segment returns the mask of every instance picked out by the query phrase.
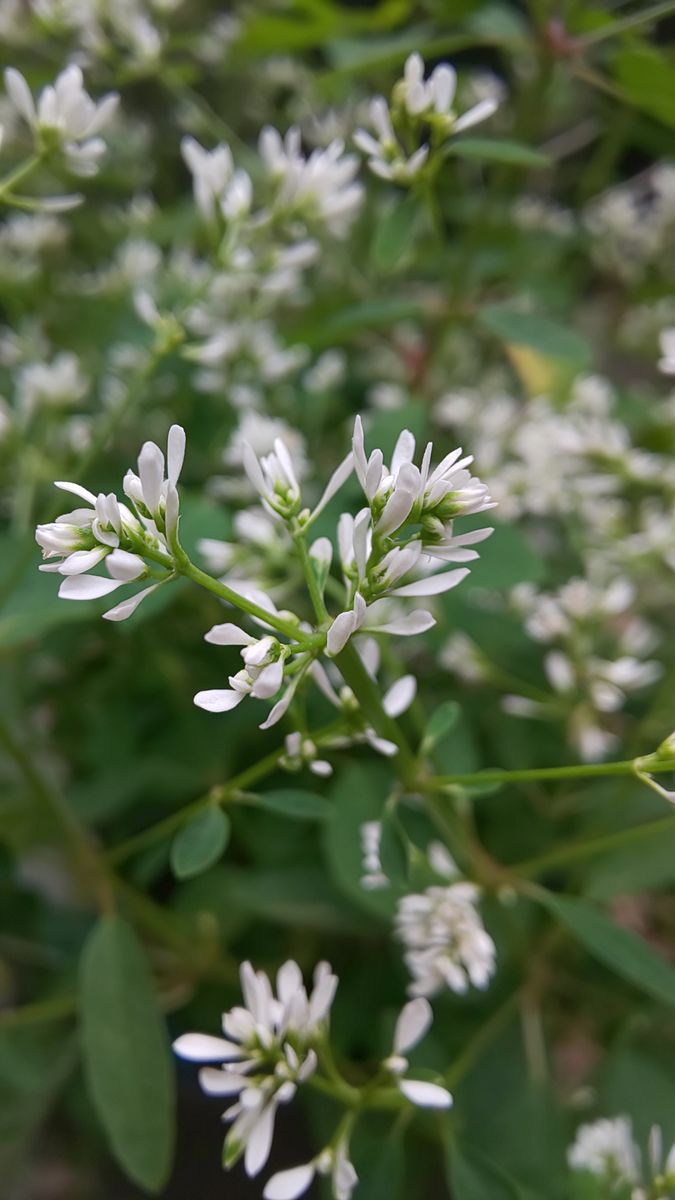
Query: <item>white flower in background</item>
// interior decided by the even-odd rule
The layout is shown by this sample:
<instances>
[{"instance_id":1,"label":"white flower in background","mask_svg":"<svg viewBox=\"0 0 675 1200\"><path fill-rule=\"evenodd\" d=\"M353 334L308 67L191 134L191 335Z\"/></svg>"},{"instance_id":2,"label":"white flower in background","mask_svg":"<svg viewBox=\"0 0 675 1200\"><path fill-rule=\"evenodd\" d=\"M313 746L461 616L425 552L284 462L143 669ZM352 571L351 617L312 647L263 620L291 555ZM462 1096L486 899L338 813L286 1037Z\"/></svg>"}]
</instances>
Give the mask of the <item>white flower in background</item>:
<instances>
[{"instance_id":1,"label":"white flower in background","mask_svg":"<svg viewBox=\"0 0 675 1200\"><path fill-rule=\"evenodd\" d=\"M328 350L321 355L305 373L302 380L304 389L312 394L321 394L336 388L344 381L346 370L346 364L344 352L337 350Z\"/></svg>"},{"instance_id":2,"label":"white flower in background","mask_svg":"<svg viewBox=\"0 0 675 1200\"><path fill-rule=\"evenodd\" d=\"M371 820L361 824L359 831L362 855L362 866L363 874L360 880L360 885L366 890L378 890L389 886L389 880L383 871L380 856L380 848L382 833L382 822L378 820Z\"/></svg>"},{"instance_id":3,"label":"white flower in background","mask_svg":"<svg viewBox=\"0 0 675 1200\"><path fill-rule=\"evenodd\" d=\"M661 355L658 365L661 372L667 375L675 375L675 328L663 329L659 336Z\"/></svg>"},{"instance_id":4,"label":"white flower in background","mask_svg":"<svg viewBox=\"0 0 675 1200\"><path fill-rule=\"evenodd\" d=\"M422 145L410 155L406 154L394 131L388 105L384 97L375 97L371 102L369 108L369 121L375 132L375 136L367 130L359 129L354 133L354 144L368 156L368 166L373 173L383 179L400 184L409 184L417 177L427 161L429 154L429 148L426 144Z\"/></svg>"},{"instance_id":5,"label":"white flower in background","mask_svg":"<svg viewBox=\"0 0 675 1200\"><path fill-rule=\"evenodd\" d=\"M50 363L36 363L25 366L18 372L16 389L18 406L28 417L43 408L58 408L74 406L84 398L89 385L89 380L83 372L78 357L70 352L60 352Z\"/></svg>"},{"instance_id":6,"label":"white flower in background","mask_svg":"<svg viewBox=\"0 0 675 1200\"><path fill-rule=\"evenodd\" d=\"M235 169L231 151L227 145L221 144L210 151L206 150L193 137L187 136L181 141L181 152L184 160L193 177L193 188L198 210L207 221L212 222L218 209L227 220L234 220L248 214L252 201L252 187L250 177L243 169Z\"/></svg>"},{"instance_id":7,"label":"white flower in background","mask_svg":"<svg viewBox=\"0 0 675 1200\"><path fill-rule=\"evenodd\" d=\"M173 574L172 545L177 532L179 513L177 483L184 457L185 432L175 424L168 433L167 478L164 472L164 455L156 443L146 442L138 457L138 476L129 470L124 480L124 491L132 503L131 507L119 502L113 493L96 495L76 483L58 481L55 486L84 500L88 506L62 515L54 522L38 525L35 537L46 559L59 559L42 565L39 570L58 573L65 577L59 591L60 598L76 600L98 599L127 584L149 575L144 556L160 566L161 575L158 581L102 615L108 620L121 621L130 616L145 598ZM99 564L105 565L110 577L90 574Z\"/></svg>"},{"instance_id":8,"label":"white flower in background","mask_svg":"<svg viewBox=\"0 0 675 1200\"><path fill-rule=\"evenodd\" d=\"M396 918L396 932L405 947L404 961L414 979L408 990L412 996L432 996L445 987L458 993L464 993L470 985L479 988L486 988L495 969L495 945L483 925L477 906L480 890L472 883L460 882L446 887L431 886L424 893L407 895L399 902Z\"/></svg>"},{"instance_id":9,"label":"white flower in background","mask_svg":"<svg viewBox=\"0 0 675 1200\"><path fill-rule=\"evenodd\" d=\"M394 105L401 103L411 117L431 116L441 118L440 126L445 134L456 134L491 117L499 106L499 98L494 89L459 117L452 108L457 86L457 77L454 68L446 63L436 66L425 81L425 64L420 54L412 53L405 62L403 79L395 85L393 92Z\"/></svg>"},{"instance_id":10,"label":"white flower in background","mask_svg":"<svg viewBox=\"0 0 675 1200\"><path fill-rule=\"evenodd\" d=\"M340 237L345 235L359 210L363 199L363 187L355 181L359 163L356 157L344 153L344 143L338 138L325 148L315 148L306 159L302 153L300 129L291 127L283 138L275 128L268 126L262 130L259 141L259 151L269 178L274 186L272 209L275 214L294 218L301 217L309 223L323 224L333 236Z\"/></svg>"},{"instance_id":11,"label":"white flower in background","mask_svg":"<svg viewBox=\"0 0 675 1200\"><path fill-rule=\"evenodd\" d=\"M403 78L394 85L390 105L382 96L374 97L369 106L369 120L376 136L360 128L354 135L355 144L368 156L368 164L372 172L382 178L401 184L411 184L438 148L432 149L426 139L410 154L403 149L403 142L408 146L411 124L418 138L427 138L431 131L443 140L461 132L492 116L500 103L495 88L460 116L453 107L457 85L456 71L447 63L437 65L425 81L425 62L417 52L406 59Z\"/></svg>"},{"instance_id":12,"label":"white flower in background","mask_svg":"<svg viewBox=\"0 0 675 1200\"><path fill-rule=\"evenodd\" d=\"M318 753L316 745L309 737L305 737L299 731L294 731L286 736L284 743L284 754L280 761L279 765L286 770L294 772L300 770L303 766L307 766L311 773L321 778L329 777L334 771L329 761L317 758Z\"/></svg>"},{"instance_id":13,"label":"white flower in background","mask_svg":"<svg viewBox=\"0 0 675 1200\"><path fill-rule=\"evenodd\" d=\"M603 1178L609 1183L638 1183L640 1171L640 1153L633 1139L630 1119L624 1115L610 1119L601 1119L578 1128L574 1142L568 1151L568 1163L573 1170L584 1171Z\"/></svg>"},{"instance_id":14,"label":"white flower in background","mask_svg":"<svg viewBox=\"0 0 675 1200\"><path fill-rule=\"evenodd\" d=\"M431 1026L434 1017L427 999L419 996L406 1004L399 1015L395 1029L391 1055L384 1061L383 1066L394 1076L397 1086L403 1095L414 1105L424 1108L447 1109L452 1106L453 1100L448 1090L436 1083L407 1077L409 1063L405 1055L421 1041Z\"/></svg>"},{"instance_id":15,"label":"white flower in background","mask_svg":"<svg viewBox=\"0 0 675 1200\"><path fill-rule=\"evenodd\" d=\"M111 92L96 104L83 87L83 77L80 68L71 64L57 78L54 84L43 88L36 104L30 89L23 75L13 67L5 71L5 82L8 96L17 111L33 129L39 146L62 150L68 167L75 175L88 176L96 174L100 159L105 151L105 142L98 135L109 123L118 105L119 96Z\"/></svg>"},{"instance_id":16,"label":"white flower in background","mask_svg":"<svg viewBox=\"0 0 675 1200\"><path fill-rule=\"evenodd\" d=\"M551 702L512 695L504 697L502 707L513 716L529 718L566 718L569 740L584 761L598 761L618 744L617 734L603 725L605 714L619 713L629 694L653 684L663 673L661 663L643 657L653 649L657 640L653 628L630 611L635 599L635 589L629 580L617 576L608 586L591 579L572 578L555 593L541 593L531 584L518 585L510 594L516 609L524 618L527 631L536 641L559 646L548 651L543 658L544 671L555 695Z\"/></svg>"},{"instance_id":17,"label":"white flower in background","mask_svg":"<svg viewBox=\"0 0 675 1200\"><path fill-rule=\"evenodd\" d=\"M208 1095L236 1098L223 1117L232 1124L225 1141L224 1165L229 1168L243 1155L247 1175L254 1176L265 1166L271 1148L277 1107L292 1100L297 1089L317 1068L317 1056L314 1046L324 1035L338 980L326 963L320 963L314 973L314 986L309 995L304 986L300 969L294 961L288 961L277 972L275 996L268 976L245 963L241 966L241 981L245 1007L236 1007L223 1016L223 1038L200 1034L185 1034L174 1043L175 1053L188 1060L203 1063L222 1062L220 1067L205 1067L200 1072L200 1084Z\"/></svg>"}]
</instances>

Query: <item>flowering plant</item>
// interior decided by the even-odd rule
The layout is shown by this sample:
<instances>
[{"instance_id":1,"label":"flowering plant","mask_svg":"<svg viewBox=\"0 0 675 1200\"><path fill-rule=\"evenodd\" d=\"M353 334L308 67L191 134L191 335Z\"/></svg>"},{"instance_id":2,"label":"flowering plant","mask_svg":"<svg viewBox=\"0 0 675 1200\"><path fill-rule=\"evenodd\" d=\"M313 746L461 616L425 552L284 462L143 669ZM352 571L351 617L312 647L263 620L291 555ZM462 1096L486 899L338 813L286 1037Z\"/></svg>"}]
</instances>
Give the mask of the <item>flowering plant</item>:
<instances>
[{"instance_id":1,"label":"flowering plant","mask_svg":"<svg viewBox=\"0 0 675 1200\"><path fill-rule=\"evenodd\" d=\"M665 1200L675 1195L673 908L675 725L672 706L675 309L672 298L675 177L668 3L583 12L583 6L464 3L455 14L383 3L367 11L326 1L223 12L209 0L8 1L0 14L5 91L0 103L0 502L2 510L0 898L0 1163L10 1196L115 1196L125 1184L169 1199L222 1187L220 1170L247 1175L264 1200L291 1200L317 1188L328 1196Z\"/></svg>"}]
</instances>

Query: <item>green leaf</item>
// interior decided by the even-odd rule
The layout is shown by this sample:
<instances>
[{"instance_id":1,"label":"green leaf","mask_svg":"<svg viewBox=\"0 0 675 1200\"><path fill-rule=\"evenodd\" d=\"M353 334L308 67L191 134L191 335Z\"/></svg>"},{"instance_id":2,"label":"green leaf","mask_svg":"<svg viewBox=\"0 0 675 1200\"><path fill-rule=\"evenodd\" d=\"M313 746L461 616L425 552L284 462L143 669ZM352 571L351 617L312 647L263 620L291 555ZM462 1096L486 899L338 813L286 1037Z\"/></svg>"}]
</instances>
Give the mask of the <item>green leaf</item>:
<instances>
[{"instance_id":1,"label":"green leaf","mask_svg":"<svg viewBox=\"0 0 675 1200\"><path fill-rule=\"evenodd\" d=\"M450 1152L448 1171L453 1200L513 1200L534 1200L533 1194L526 1190L501 1167L485 1158L477 1150L453 1146Z\"/></svg>"},{"instance_id":2,"label":"green leaf","mask_svg":"<svg viewBox=\"0 0 675 1200\"><path fill-rule=\"evenodd\" d=\"M414 229L419 207L417 197L409 196L403 199L397 197L390 209L377 224L371 252L373 264L378 271L385 273L392 271L397 265L413 241Z\"/></svg>"},{"instance_id":3,"label":"green leaf","mask_svg":"<svg viewBox=\"0 0 675 1200\"><path fill-rule=\"evenodd\" d=\"M318 794L297 789L280 789L268 792L257 794L249 800L254 806L276 814L294 819L309 820L325 820L331 815L332 807L329 801L324 797Z\"/></svg>"},{"instance_id":4,"label":"green leaf","mask_svg":"<svg viewBox=\"0 0 675 1200\"><path fill-rule=\"evenodd\" d=\"M501 305L494 305L483 308L478 315L478 319L483 326L506 343L527 346L546 359L558 360L572 364L579 370L587 368L592 362L592 350L583 336L550 318L537 313L528 313Z\"/></svg>"},{"instance_id":5,"label":"green leaf","mask_svg":"<svg viewBox=\"0 0 675 1200\"><path fill-rule=\"evenodd\" d=\"M656 955L649 945L634 934L616 924L600 909L579 899L554 895L538 887L532 895L567 927L592 954L619 975L662 1002L675 1007L675 969L665 960Z\"/></svg>"},{"instance_id":6,"label":"green leaf","mask_svg":"<svg viewBox=\"0 0 675 1200\"><path fill-rule=\"evenodd\" d=\"M363 915L348 904L336 889L323 865L295 863L284 867L262 868L217 867L184 885L176 896L175 907L181 913L199 914L212 913L223 933L229 936L239 928L242 918L255 918L277 925L300 929L363 935Z\"/></svg>"},{"instance_id":7,"label":"green leaf","mask_svg":"<svg viewBox=\"0 0 675 1200\"><path fill-rule=\"evenodd\" d=\"M151 974L144 953L131 927L120 916L103 917L87 939L80 965L80 1006L85 1073L89 1091L115 1157L133 1181L152 1192L158 1192L167 1180L173 1155L175 1091L173 1067L165 1027L157 1003Z\"/></svg>"},{"instance_id":8,"label":"green leaf","mask_svg":"<svg viewBox=\"0 0 675 1200\"><path fill-rule=\"evenodd\" d=\"M648 42L621 49L614 57L615 76L627 99L636 107L672 128L675 128L675 62Z\"/></svg>"},{"instance_id":9,"label":"green leaf","mask_svg":"<svg viewBox=\"0 0 675 1200\"><path fill-rule=\"evenodd\" d=\"M428 755L440 741L444 739L446 735L450 733L461 715L461 707L457 701L451 700L444 702L436 708L429 719L421 745L421 751L423 755Z\"/></svg>"},{"instance_id":10,"label":"green leaf","mask_svg":"<svg viewBox=\"0 0 675 1200\"><path fill-rule=\"evenodd\" d=\"M457 157L505 164L530 168L546 168L552 165L550 158L545 154L519 142L504 139L477 137L461 138L451 142L448 147L448 154Z\"/></svg>"},{"instance_id":11,"label":"green leaf","mask_svg":"<svg viewBox=\"0 0 675 1200\"><path fill-rule=\"evenodd\" d=\"M218 861L227 845L230 834L230 820L219 807L211 806L195 817L176 834L172 843L170 857L171 867L177 879L187 879L199 874L211 867Z\"/></svg>"}]
</instances>

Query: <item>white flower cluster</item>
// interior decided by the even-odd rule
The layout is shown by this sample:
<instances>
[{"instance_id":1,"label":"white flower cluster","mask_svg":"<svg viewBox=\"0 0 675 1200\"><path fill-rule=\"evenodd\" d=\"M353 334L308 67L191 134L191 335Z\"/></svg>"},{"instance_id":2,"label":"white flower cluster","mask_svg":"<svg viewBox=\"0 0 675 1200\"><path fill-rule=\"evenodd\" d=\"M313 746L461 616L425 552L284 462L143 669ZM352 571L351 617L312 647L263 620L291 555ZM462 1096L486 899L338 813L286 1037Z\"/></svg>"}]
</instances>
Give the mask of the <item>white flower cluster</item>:
<instances>
[{"instance_id":1,"label":"white flower cluster","mask_svg":"<svg viewBox=\"0 0 675 1200\"><path fill-rule=\"evenodd\" d=\"M546 653L543 664L548 680L557 695L553 710L561 709L567 720L570 739L585 760L599 759L618 742L616 734L599 723L598 716L617 712L623 707L628 693L647 687L658 679L662 671L660 664L644 657L655 646L656 634L644 620L630 613L636 591L627 579L615 578L607 587L588 579L571 579L556 593L540 593L530 584L518 585L511 594L515 608L523 616L528 633L539 642L559 645ZM513 716L547 716L546 704L520 696L506 696L504 706ZM598 655L598 649L603 645L611 657Z\"/></svg>"},{"instance_id":2,"label":"white flower cluster","mask_svg":"<svg viewBox=\"0 0 675 1200\"><path fill-rule=\"evenodd\" d=\"M562 517L578 516L583 523L588 543L601 546L629 524L635 507L634 489L653 489L656 479L662 488L675 489L675 472L670 458L633 445L628 428L617 412L617 398L610 384L600 376L578 376L564 408L544 394L524 404L508 394L466 390L442 395L434 409L439 425L469 439L482 464L495 475L493 489L503 517L510 520L524 515Z\"/></svg>"},{"instance_id":3,"label":"white flower cluster","mask_svg":"<svg viewBox=\"0 0 675 1200\"><path fill-rule=\"evenodd\" d=\"M335 140L325 149L315 149L306 158L302 151L300 130L292 126L283 138L275 128L268 126L262 130L259 141L259 153L265 176L266 205L255 213L254 225L281 224L300 220L308 227L337 236L344 235L357 214L363 199L363 189L355 180L358 163L354 156L346 155L341 140ZM182 144L183 157L192 174L196 202L205 219L212 223L219 214L226 224L250 217L253 201L253 185L247 171L235 168L230 149L225 143L208 152L191 137L186 137ZM301 250L295 249L295 257L311 259L316 255L315 247L307 245Z\"/></svg>"},{"instance_id":4,"label":"white flower cluster","mask_svg":"<svg viewBox=\"0 0 675 1200\"><path fill-rule=\"evenodd\" d=\"M199 368L194 381L199 390L220 393L225 385L237 404L236 389L246 389L240 407L262 409L261 386L277 384L306 364L308 352L303 345L284 345L273 319L278 306L304 302L306 273L320 261L324 243L345 236L360 208L364 191L355 178L359 161L346 153L339 139L304 156L299 129L293 127L283 136L272 127L264 128L259 139L260 169L255 190L248 172L236 166L230 149L225 143L207 151L192 137L184 138L181 151L192 176L196 204L213 235L214 249L210 278L200 288L197 302L188 303L185 320L192 341L185 353Z\"/></svg>"},{"instance_id":5,"label":"white flower cluster","mask_svg":"<svg viewBox=\"0 0 675 1200\"><path fill-rule=\"evenodd\" d=\"M585 220L590 239L591 252L599 266L627 282L640 281L648 271L656 272L668 280L672 268L675 227L675 165L658 163L648 174L641 173L636 179L604 193L589 204Z\"/></svg>"},{"instance_id":6,"label":"white flower cluster","mask_svg":"<svg viewBox=\"0 0 675 1200\"><path fill-rule=\"evenodd\" d=\"M671 1200L675 1186L675 1144L664 1160L661 1128L653 1126L650 1132L647 1158L648 1178L644 1177L640 1150L634 1138L631 1120L626 1115L612 1118L603 1118L578 1128L575 1140L568 1150L568 1162L572 1170L594 1176L605 1184L613 1194L624 1187L629 1189L630 1200Z\"/></svg>"},{"instance_id":7,"label":"white flower cluster","mask_svg":"<svg viewBox=\"0 0 675 1200\"><path fill-rule=\"evenodd\" d=\"M275 995L268 976L245 962L240 969L244 1004L223 1015L224 1038L196 1033L184 1034L173 1045L177 1054L190 1061L202 1063L221 1062L221 1067L205 1066L200 1072L200 1083L206 1094L234 1099L223 1118L232 1123L224 1143L223 1164L228 1169L243 1156L246 1173L254 1177L264 1168L270 1153L278 1107L293 1100L298 1088L322 1072L322 1055L327 1045L328 1021L338 982L327 963L320 963L315 970L313 991L307 993L298 964L289 960L278 970ZM420 999L405 1005L397 1022L391 1055L381 1064L385 1089L395 1089L414 1106L447 1109L453 1098L440 1084L409 1078L406 1054L425 1035L433 1019L429 1003ZM316 1174L331 1176L333 1200L349 1200L359 1179L349 1158L349 1131L341 1123L333 1140L308 1163L273 1175L262 1192L266 1200L292 1200L307 1190Z\"/></svg>"},{"instance_id":8,"label":"white flower cluster","mask_svg":"<svg viewBox=\"0 0 675 1200\"><path fill-rule=\"evenodd\" d=\"M458 79L454 68L446 63L436 66L426 80L424 60L417 52L407 58L403 76L394 86L390 105L381 95L370 102L369 117L374 134L361 128L354 135L355 144L368 156L368 164L373 173L397 184L408 185L418 177L428 163L437 157L447 139L494 115L499 103L496 95L485 96L459 116L454 107Z\"/></svg>"},{"instance_id":9,"label":"white flower cluster","mask_svg":"<svg viewBox=\"0 0 675 1200\"><path fill-rule=\"evenodd\" d=\"M43 89L36 103L24 76L17 69L9 68L5 73L5 81L8 97L18 113L28 124L33 132L38 152L44 153L57 152L62 154L67 167L74 175L91 176L97 173L101 158L106 149L105 142L99 135L109 123L117 107L119 97L112 92L96 104L84 89L82 71L77 65L70 65L60 73L54 84ZM49 209L67 208L80 201L78 197L64 197L41 202L42 206Z\"/></svg>"},{"instance_id":10,"label":"white flower cluster","mask_svg":"<svg viewBox=\"0 0 675 1200\"><path fill-rule=\"evenodd\" d=\"M412 978L408 991L414 996L432 996L446 987L459 994L466 992L470 985L483 989L487 986L495 970L496 947L492 939L485 929L476 905L481 893L475 884L458 881L447 886L431 886L422 893L408 894L399 902L396 917L396 931L405 948L404 960Z\"/></svg>"},{"instance_id":11,"label":"white flower cluster","mask_svg":"<svg viewBox=\"0 0 675 1200\"><path fill-rule=\"evenodd\" d=\"M128 471L122 484L129 504L121 503L113 493L96 495L77 483L59 481L55 486L84 500L87 506L61 515L57 520L37 527L36 538L45 558L51 560L40 567L42 571L55 572L64 577L58 593L62 599L87 600L100 598L130 583L154 576L155 582L102 615L108 620L121 621L129 617L149 594L174 575L173 548L178 529L179 505L177 486L185 452L185 432L180 426L173 425L168 436L166 471L164 454L154 442L145 442L138 457L138 474ZM101 564L105 565L109 577L91 573Z\"/></svg>"},{"instance_id":12,"label":"white flower cluster","mask_svg":"<svg viewBox=\"0 0 675 1200\"><path fill-rule=\"evenodd\" d=\"M347 594L347 606L328 629L327 654L337 655L357 631L378 628L386 632L408 636L423 632L434 624L434 617L421 609L397 620L381 623L389 598L435 596L456 587L470 572L465 568L429 575L440 563L467 562L479 557L471 547L486 539L493 530L488 527L455 536L453 520L464 515L479 513L493 507L487 487L467 470L473 457L462 457L461 448L448 453L434 469L431 464L432 444L427 444L420 468L414 464L415 438L405 429L398 438L390 466L385 465L382 450L376 449L366 458L362 422L357 417L353 439L354 467L368 504L354 517L345 513L340 519L338 533L341 565ZM417 581L406 583L402 580L414 571L425 574Z\"/></svg>"},{"instance_id":13,"label":"white flower cluster","mask_svg":"<svg viewBox=\"0 0 675 1200\"><path fill-rule=\"evenodd\" d=\"M155 64L167 39L166 18L181 5L182 0L116 0L115 4L102 5L99 0L3 0L0 16L0 35L8 42L23 44L47 33L55 38L68 38L79 58L109 61L113 55L122 56L127 66L135 69Z\"/></svg>"}]
</instances>

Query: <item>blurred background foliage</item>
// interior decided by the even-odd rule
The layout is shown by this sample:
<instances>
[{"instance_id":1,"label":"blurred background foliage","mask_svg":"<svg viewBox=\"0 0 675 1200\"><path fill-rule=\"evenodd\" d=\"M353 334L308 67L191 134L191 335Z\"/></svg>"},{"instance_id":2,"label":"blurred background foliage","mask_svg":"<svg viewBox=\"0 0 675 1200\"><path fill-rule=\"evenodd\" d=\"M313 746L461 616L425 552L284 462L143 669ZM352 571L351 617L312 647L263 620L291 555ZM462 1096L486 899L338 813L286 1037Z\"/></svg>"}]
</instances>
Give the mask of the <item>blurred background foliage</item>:
<instances>
[{"instance_id":1,"label":"blurred background foliage","mask_svg":"<svg viewBox=\"0 0 675 1200\"><path fill-rule=\"evenodd\" d=\"M219 1172L219 1112L197 1095L193 1071L180 1067L178 1120L174 1123L170 1087L153 1095L164 1054L142 1038L134 1050L139 1093L116 1135L102 1129L81 1055L94 1031L77 1018L83 995L82 949L110 886L144 949L140 959L119 949L117 985L96 998L102 1025L135 1021L128 1004L159 1005L174 1036L186 1028L218 1030L220 1012L236 1001L240 958L271 966L291 955L306 969L328 957L342 980L333 1022L338 1052L357 1067L385 1049L407 980L390 932L391 902L360 887L359 825L382 811L391 769L365 752L341 756L334 783L301 782L328 803L306 820L277 816L264 803L226 804L219 860L193 878L176 879L174 814L279 748L279 731L261 734L247 704L219 719L193 708L192 694L223 682L222 658L201 640L222 609L183 580L152 597L125 626L100 622L101 605L60 603L51 576L38 574L32 526L52 514L54 477L112 490L146 438L162 440L172 419L189 430L183 497L185 545L195 554L201 537L229 539L240 498L212 484L242 413L228 394L233 384L261 389L267 411L301 432L313 475L322 480L342 456L353 414L370 404L369 443L390 450L401 427L454 445L460 430L438 421L440 396L464 388L482 394L488 424L491 397L504 391L526 403L544 392L563 410L580 376L593 372L611 380L618 415L633 444L665 460L673 453L675 430L656 365L659 329L674 322L675 183L657 245L638 250L592 220L593 202L629 184L649 225L652 170L672 156L675 115L674 5L386 0L366 6L317 0L243 4L231 11L200 0L132 5L158 34L156 54L133 38L114 4L98 6L104 35L97 47L82 45L68 5L5 2L0 18L1 57L39 87L72 58L83 58L90 91L120 90L121 114L102 173L85 184L86 204L39 243L23 244L11 213L0 230L0 391L13 413L28 364L75 353L86 384L76 409L47 405L8 423L0 444L3 502L0 631L0 1191L11 1200L125 1199L142 1193L113 1164L115 1145L156 1104L159 1133L135 1157L130 1174L167 1197L259 1194L259 1186ZM538 905L490 902L486 919L499 948L499 973L488 993L441 997L427 1054L456 1092L452 1118L365 1122L354 1149L363 1200L409 1196L491 1200L570 1196L565 1151L580 1113L629 1113L642 1140L654 1121L675 1141L675 1035L671 1000L595 959ZM414 49L431 65L449 58L466 78L498 80L504 94L497 119L446 161L432 211L376 180L348 243L331 242L302 294L280 297L265 315L281 348L306 347L294 372L261 382L255 360L207 391L178 348L135 383L134 370L153 339L134 311L131 292L150 278L164 310L185 308L195 284L179 254L209 257L209 234L197 221L179 145L185 131L209 145L224 139L255 177L259 127L300 124L308 146L353 127L361 105L390 86ZM466 585L438 604L439 626L409 653L427 712L451 698L462 710L435 754L438 770L454 773L577 762L563 723L519 721L502 710L497 676L473 685L438 665L451 632L463 630L503 673L543 690L542 651L508 601L518 583L553 591L581 571L595 550L574 507L547 534L547 520L524 507L501 522ZM666 958L673 958L675 826L661 800L630 777L505 787L475 800L476 827L491 856L508 865L550 856L537 875L550 886L608 906L618 924L640 933ZM672 573L640 564L645 610L661 630L659 684L629 700L616 726L621 758L650 752L673 728ZM328 1119L315 1099L299 1126L287 1119L276 1144L276 1164L298 1162ZM328 348L345 356L339 381L317 391L306 373ZM279 771L260 786L269 792L297 785ZM396 390L393 405L371 403L377 384ZM653 478L663 506L672 504L672 483ZM282 555L276 569L291 593L293 567ZM625 492L638 503L648 483L631 481ZM594 839L605 849L575 854L574 847ZM502 466L480 462L489 484ZM331 719L315 702L311 725Z\"/></svg>"}]
</instances>

